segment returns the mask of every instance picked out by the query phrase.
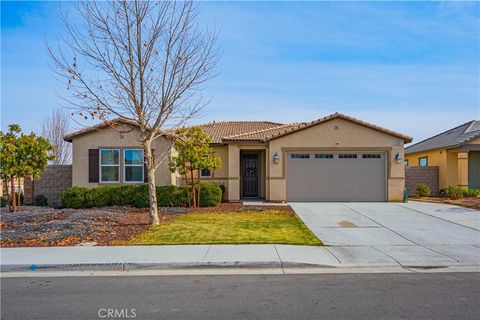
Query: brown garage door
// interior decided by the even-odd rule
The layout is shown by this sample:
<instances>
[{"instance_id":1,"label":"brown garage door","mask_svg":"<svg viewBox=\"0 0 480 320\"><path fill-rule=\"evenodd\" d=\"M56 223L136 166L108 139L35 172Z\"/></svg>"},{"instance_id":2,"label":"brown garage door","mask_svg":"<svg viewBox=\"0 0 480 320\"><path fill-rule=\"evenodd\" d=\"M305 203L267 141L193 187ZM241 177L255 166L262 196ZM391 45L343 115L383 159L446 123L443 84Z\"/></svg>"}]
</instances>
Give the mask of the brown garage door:
<instances>
[{"instance_id":1,"label":"brown garage door","mask_svg":"<svg viewBox=\"0 0 480 320\"><path fill-rule=\"evenodd\" d=\"M330 152L300 152L287 154L286 176L287 180L287 201L386 201L386 176L385 153L381 152L341 152L336 153Z\"/></svg>"}]
</instances>

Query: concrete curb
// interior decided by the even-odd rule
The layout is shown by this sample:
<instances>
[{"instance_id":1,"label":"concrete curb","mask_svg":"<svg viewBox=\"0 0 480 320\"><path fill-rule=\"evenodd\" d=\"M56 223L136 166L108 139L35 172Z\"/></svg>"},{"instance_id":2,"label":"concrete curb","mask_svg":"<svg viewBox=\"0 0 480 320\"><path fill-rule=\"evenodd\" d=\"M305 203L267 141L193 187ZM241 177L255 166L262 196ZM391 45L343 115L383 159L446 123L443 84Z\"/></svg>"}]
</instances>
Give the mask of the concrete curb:
<instances>
[{"instance_id":1,"label":"concrete curb","mask_svg":"<svg viewBox=\"0 0 480 320\"><path fill-rule=\"evenodd\" d=\"M328 265L323 265L307 263L281 261L221 261L215 262L210 261L206 262L178 263L175 262L159 263L133 263L129 262L121 263L92 263L60 264L12 264L0 266L0 272L37 271L118 271L141 270L155 270L178 269L198 269L221 268L253 268L257 269L270 268L337 268L340 266Z\"/></svg>"}]
</instances>

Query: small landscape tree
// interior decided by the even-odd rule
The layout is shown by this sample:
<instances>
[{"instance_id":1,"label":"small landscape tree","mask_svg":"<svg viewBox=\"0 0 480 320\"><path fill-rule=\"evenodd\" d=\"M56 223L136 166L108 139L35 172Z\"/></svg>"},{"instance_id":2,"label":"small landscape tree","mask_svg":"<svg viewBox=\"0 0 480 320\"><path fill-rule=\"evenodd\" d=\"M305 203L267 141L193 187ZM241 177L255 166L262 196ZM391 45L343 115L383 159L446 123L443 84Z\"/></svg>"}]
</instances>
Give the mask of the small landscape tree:
<instances>
[{"instance_id":1,"label":"small landscape tree","mask_svg":"<svg viewBox=\"0 0 480 320\"><path fill-rule=\"evenodd\" d=\"M211 141L211 137L202 129L198 127L188 127L175 130L175 138L174 147L176 154L170 158L169 166L171 171L176 172L183 176L186 183L188 182L187 174L190 173L190 177L192 197L192 207L200 206L201 183L201 169L206 169L213 170L218 169L221 165L221 161L220 157L216 156L213 149L210 145ZM197 172L198 194L195 188L194 172Z\"/></svg>"},{"instance_id":2,"label":"small landscape tree","mask_svg":"<svg viewBox=\"0 0 480 320\"><path fill-rule=\"evenodd\" d=\"M14 186L14 181L15 177L20 178L28 174L32 174L32 179L39 178L46 167L49 160L53 159L53 155L49 153L53 150L53 146L45 138L35 135L33 132L27 135L21 132L21 127L16 124L11 124L7 133L0 132L0 171L3 179L9 178L11 185L11 211L17 211L17 201ZM34 192L32 183L32 193Z\"/></svg>"}]
</instances>

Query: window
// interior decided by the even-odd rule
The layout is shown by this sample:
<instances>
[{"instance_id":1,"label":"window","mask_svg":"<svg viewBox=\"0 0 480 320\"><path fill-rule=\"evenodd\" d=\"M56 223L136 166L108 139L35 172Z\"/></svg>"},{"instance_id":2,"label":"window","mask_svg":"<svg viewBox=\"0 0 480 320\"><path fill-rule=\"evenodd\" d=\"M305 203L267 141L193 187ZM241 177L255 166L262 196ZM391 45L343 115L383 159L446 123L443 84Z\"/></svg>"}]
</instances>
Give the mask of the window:
<instances>
[{"instance_id":1,"label":"window","mask_svg":"<svg viewBox=\"0 0 480 320\"><path fill-rule=\"evenodd\" d=\"M355 159L357 158L357 154L339 154L339 158L344 159Z\"/></svg>"},{"instance_id":2,"label":"window","mask_svg":"<svg viewBox=\"0 0 480 320\"><path fill-rule=\"evenodd\" d=\"M119 180L120 166L120 149L100 149L100 182L105 183L118 183L120 179Z\"/></svg>"},{"instance_id":3,"label":"window","mask_svg":"<svg viewBox=\"0 0 480 320\"><path fill-rule=\"evenodd\" d=\"M333 159L333 154L315 154L315 158L318 159Z\"/></svg>"},{"instance_id":4,"label":"window","mask_svg":"<svg viewBox=\"0 0 480 320\"><path fill-rule=\"evenodd\" d=\"M142 149L124 149L124 182L129 183L144 183L144 153Z\"/></svg>"},{"instance_id":5,"label":"window","mask_svg":"<svg viewBox=\"0 0 480 320\"><path fill-rule=\"evenodd\" d=\"M209 177L213 176L211 174L211 170L209 169L201 169L200 173L201 177Z\"/></svg>"},{"instance_id":6,"label":"window","mask_svg":"<svg viewBox=\"0 0 480 320\"><path fill-rule=\"evenodd\" d=\"M428 166L428 157L422 157L417 161L419 161L419 165L420 167L424 167Z\"/></svg>"},{"instance_id":7,"label":"window","mask_svg":"<svg viewBox=\"0 0 480 320\"><path fill-rule=\"evenodd\" d=\"M379 159L381 158L381 154L362 154L362 158L365 159Z\"/></svg>"},{"instance_id":8,"label":"window","mask_svg":"<svg viewBox=\"0 0 480 320\"><path fill-rule=\"evenodd\" d=\"M294 159L306 159L310 158L310 154L291 154L291 158Z\"/></svg>"},{"instance_id":9,"label":"window","mask_svg":"<svg viewBox=\"0 0 480 320\"><path fill-rule=\"evenodd\" d=\"M404 160L404 166L407 167L409 166L409 161L408 160Z\"/></svg>"}]
</instances>

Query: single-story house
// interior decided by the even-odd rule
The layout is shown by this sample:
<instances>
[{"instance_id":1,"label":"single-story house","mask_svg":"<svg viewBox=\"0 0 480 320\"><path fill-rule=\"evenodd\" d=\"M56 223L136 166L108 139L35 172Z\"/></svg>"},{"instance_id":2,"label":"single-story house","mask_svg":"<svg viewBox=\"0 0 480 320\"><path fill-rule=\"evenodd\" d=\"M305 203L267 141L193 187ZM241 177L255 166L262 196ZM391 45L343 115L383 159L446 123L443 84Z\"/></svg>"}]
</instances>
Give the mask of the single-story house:
<instances>
[{"instance_id":1,"label":"single-story house","mask_svg":"<svg viewBox=\"0 0 480 320\"><path fill-rule=\"evenodd\" d=\"M213 122L200 125L212 138L212 146L222 161L222 167L216 170L201 170L202 179L223 184L226 188L226 200L237 201L246 198L261 198L271 201L402 201L405 182L403 160L405 143L411 142L411 137L338 113L329 116L309 122L285 124L262 121L247 121ZM73 164L72 185L91 187L114 183L140 183L146 179L143 168L143 154L138 141L138 129L126 122L116 124L116 128L103 124L81 130L66 136L65 140L73 143ZM156 181L158 185L182 184L182 178L168 171L168 157L173 151L168 137L161 137L155 142L154 149L157 162L161 154L163 161L156 172Z\"/></svg>"},{"instance_id":2,"label":"single-story house","mask_svg":"<svg viewBox=\"0 0 480 320\"><path fill-rule=\"evenodd\" d=\"M410 146L405 149L405 166L439 166L439 189L443 189L450 185L474 188L480 188L480 120L473 120L454 128L446 131Z\"/></svg>"}]
</instances>

